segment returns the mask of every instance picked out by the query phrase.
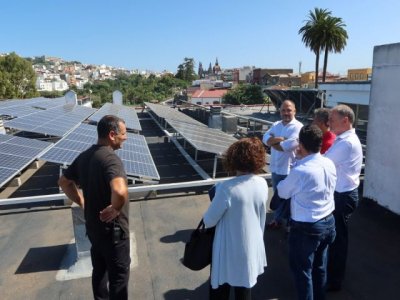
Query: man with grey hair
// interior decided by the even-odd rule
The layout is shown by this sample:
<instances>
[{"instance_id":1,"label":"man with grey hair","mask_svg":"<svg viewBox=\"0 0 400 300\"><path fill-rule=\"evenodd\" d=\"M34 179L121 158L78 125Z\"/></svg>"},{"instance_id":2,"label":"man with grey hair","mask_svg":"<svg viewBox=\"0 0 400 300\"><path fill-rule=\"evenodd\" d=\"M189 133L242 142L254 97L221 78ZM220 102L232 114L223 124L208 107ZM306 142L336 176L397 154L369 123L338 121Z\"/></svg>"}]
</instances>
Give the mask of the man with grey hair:
<instances>
[{"instance_id":1,"label":"man with grey hair","mask_svg":"<svg viewBox=\"0 0 400 300\"><path fill-rule=\"evenodd\" d=\"M320 153L323 154L331 147L336 137L336 136L329 128L329 114L330 110L327 108L319 108L314 111L314 119L312 124L318 126L321 130L323 134L322 144L321 148Z\"/></svg>"},{"instance_id":2,"label":"man with grey hair","mask_svg":"<svg viewBox=\"0 0 400 300\"><path fill-rule=\"evenodd\" d=\"M348 105L338 105L331 110L329 118L329 124L331 129L337 136L335 141L331 148L326 152L325 156L333 161L335 165L337 173L337 181L334 194L335 206L334 214L336 227L336 239L329 249L328 264L328 291L337 291L341 289L341 285L344 278L348 247L348 220L358 204L358 188L360 181L359 177L360 175L363 156L361 143L353 127L354 119L355 119L353 110Z\"/></svg>"}]
</instances>

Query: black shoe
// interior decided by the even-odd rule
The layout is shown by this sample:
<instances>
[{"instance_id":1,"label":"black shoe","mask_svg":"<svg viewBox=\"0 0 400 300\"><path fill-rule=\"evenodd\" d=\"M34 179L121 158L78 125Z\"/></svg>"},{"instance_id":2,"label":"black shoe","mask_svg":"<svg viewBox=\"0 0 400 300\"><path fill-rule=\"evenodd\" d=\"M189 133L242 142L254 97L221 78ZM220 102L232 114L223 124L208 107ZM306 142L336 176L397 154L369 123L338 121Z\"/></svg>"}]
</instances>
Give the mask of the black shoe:
<instances>
[{"instance_id":1,"label":"black shoe","mask_svg":"<svg viewBox=\"0 0 400 300\"><path fill-rule=\"evenodd\" d=\"M335 284L329 283L331 284L327 284L326 291L329 292L337 292L341 290L341 284Z\"/></svg>"}]
</instances>

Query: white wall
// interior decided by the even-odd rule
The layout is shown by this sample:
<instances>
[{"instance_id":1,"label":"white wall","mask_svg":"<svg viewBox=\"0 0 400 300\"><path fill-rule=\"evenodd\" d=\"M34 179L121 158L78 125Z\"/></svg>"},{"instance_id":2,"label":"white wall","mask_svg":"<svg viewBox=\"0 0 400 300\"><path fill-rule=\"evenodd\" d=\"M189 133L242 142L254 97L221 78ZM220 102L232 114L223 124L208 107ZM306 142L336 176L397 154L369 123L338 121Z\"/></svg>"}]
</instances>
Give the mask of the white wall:
<instances>
[{"instance_id":1,"label":"white wall","mask_svg":"<svg viewBox=\"0 0 400 300\"><path fill-rule=\"evenodd\" d=\"M191 98L191 103L196 104L198 103L196 102L201 102L201 105L214 104L215 100L216 101L220 103L221 103L222 99L223 98L204 98L198 97L200 98Z\"/></svg>"},{"instance_id":2,"label":"white wall","mask_svg":"<svg viewBox=\"0 0 400 300\"><path fill-rule=\"evenodd\" d=\"M116 90L117 91L114 91L112 95L113 99L113 104L122 105L123 105L123 95L120 91Z\"/></svg>"},{"instance_id":3,"label":"white wall","mask_svg":"<svg viewBox=\"0 0 400 300\"><path fill-rule=\"evenodd\" d=\"M366 165L364 187L364 197L375 200L381 205L391 210L396 213L400 214L400 161L399 157L400 149L400 129L398 121L400 114L400 101L399 103L400 87L399 81L400 75L400 43L378 46L374 47L372 80L370 100L369 119L367 138L367 142Z\"/></svg>"},{"instance_id":4,"label":"white wall","mask_svg":"<svg viewBox=\"0 0 400 300\"><path fill-rule=\"evenodd\" d=\"M65 98L67 104L72 104L76 105L77 103L77 96L76 92L75 92L71 90L67 92L64 97L65 97Z\"/></svg>"},{"instance_id":5,"label":"white wall","mask_svg":"<svg viewBox=\"0 0 400 300\"><path fill-rule=\"evenodd\" d=\"M323 90L326 91L326 106L330 107L334 107L340 103L347 103L354 104L369 105L370 89L371 85L368 83L319 83L319 90Z\"/></svg>"},{"instance_id":6,"label":"white wall","mask_svg":"<svg viewBox=\"0 0 400 300\"><path fill-rule=\"evenodd\" d=\"M251 67L244 67L239 69L239 81L245 81L247 80L247 76L252 72L253 68Z\"/></svg>"}]
</instances>

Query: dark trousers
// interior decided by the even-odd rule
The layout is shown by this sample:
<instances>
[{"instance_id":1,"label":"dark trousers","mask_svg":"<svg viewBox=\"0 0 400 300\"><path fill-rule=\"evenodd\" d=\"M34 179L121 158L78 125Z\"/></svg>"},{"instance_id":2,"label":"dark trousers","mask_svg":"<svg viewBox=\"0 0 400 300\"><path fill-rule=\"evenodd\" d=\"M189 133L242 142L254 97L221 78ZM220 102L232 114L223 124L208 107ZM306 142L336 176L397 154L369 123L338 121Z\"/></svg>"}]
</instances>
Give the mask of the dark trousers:
<instances>
[{"instance_id":1,"label":"dark trousers","mask_svg":"<svg viewBox=\"0 0 400 300\"><path fill-rule=\"evenodd\" d=\"M229 300L231 286L229 284L225 283L226 284L221 285L216 289L212 289L211 285L210 287L210 300ZM234 289L234 299L237 300L251 300L251 288L239 287L233 287Z\"/></svg>"},{"instance_id":2,"label":"dark trousers","mask_svg":"<svg viewBox=\"0 0 400 300\"><path fill-rule=\"evenodd\" d=\"M289 236L289 257L290 267L292 271L299 300L325 299L327 256L328 246L332 243L335 238L335 221L333 215L330 215L314 223L290 221L291 229Z\"/></svg>"},{"instance_id":3,"label":"dark trousers","mask_svg":"<svg viewBox=\"0 0 400 300\"><path fill-rule=\"evenodd\" d=\"M287 201L282 201L278 208L274 211L274 221L281 223L290 219L290 200L285 200ZM272 186L274 193L277 193L277 186L280 181L284 180L287 176L288 175L282 175L274 173L272 173L271 176Z\"/></svg>"},{"instance_id":4,"label":"dark trousers","mask_svg":"<svg viewBox=\"0 0 400 300\"><path fill-rule=\"evenodd\" d=\"M98 300L113 299L128 299L128 284L130 272L130 238L121 240L116 244L113 243L110 236L108 236L103 239L98 240L90 239L92 244L91 251L91 257L93 269L92 274L92 286L94 299Z\"/></svg>"},{"instance_id":5,"label":"dark trousers","mask_svg":"<svg viewBox=\"0 0 400 300\"><path fill-rule=\"evenodd\" d=\"M328 284L333 286L340 287L345 275L346 264L348 248L348 222L351 215L358 205L358 188L351 191L340 193L334 192L335 208L334 214L336 226L336 238L333 244L329 247L328 262Z\"/></svg>"}]
</instances>

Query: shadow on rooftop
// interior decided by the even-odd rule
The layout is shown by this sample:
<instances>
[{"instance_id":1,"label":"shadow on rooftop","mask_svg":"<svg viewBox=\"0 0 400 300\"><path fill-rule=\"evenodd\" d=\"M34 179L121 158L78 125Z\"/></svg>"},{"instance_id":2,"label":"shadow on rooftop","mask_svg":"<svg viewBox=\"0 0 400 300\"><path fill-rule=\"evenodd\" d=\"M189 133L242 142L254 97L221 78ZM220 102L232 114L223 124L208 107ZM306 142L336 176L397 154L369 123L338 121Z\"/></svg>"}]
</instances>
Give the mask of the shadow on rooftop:
<instances>
[{"instance_id":1,"label":"shadow on rooftop","mask_svg":"<svg viewBox=\"0 0 400 300\"><path fill-rule=\"evenodd\" d=\"M194 228L192 229L180 230L175 232L174 234L168 235L160 238L160 241L164 243L173 243L182 242L186 243L189 240L190 236L190 235L194 229Z\"/></svg>"},{"instance_id":2,"label":"shadow on rooftop","mask_svg":"<svg viewBox=\"0 0 400 300\"><path fill-rule=\"evenodd\" d=\"M59 271L63 258L67 251L69 244L62 244L64 245L49 246L45 247L31 248L23 259L21 263L15 273L16 274L21 274L41 272L48 271Z\"/></svg>"},{"instance_id":3,"label":"shadow on rooftop","mask_svg":"<svg viewBox=\"0 0 400 300\"><path fill-rule=\"evenodd\" d=\"M164 299L167 300L177 300L198 299L207 299L207 296L209 292L209 286L210 284L208 279L207 281L195 289L194 290L184 289L180 289L167 291L164 295Z\"/></svg>"}]
</instances>

